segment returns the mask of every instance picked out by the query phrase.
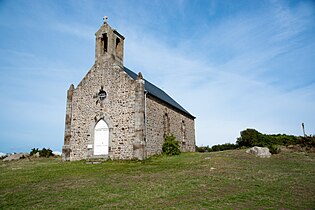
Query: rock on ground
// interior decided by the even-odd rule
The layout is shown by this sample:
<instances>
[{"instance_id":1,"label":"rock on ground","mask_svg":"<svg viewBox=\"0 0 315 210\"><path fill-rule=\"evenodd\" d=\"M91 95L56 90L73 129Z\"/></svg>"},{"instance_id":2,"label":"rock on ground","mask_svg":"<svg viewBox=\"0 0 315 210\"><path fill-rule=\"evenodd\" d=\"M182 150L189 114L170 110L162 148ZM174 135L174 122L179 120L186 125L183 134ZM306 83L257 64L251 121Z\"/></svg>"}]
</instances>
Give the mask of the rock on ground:
<instances>
[{"instance_id":1,"label":"rock on ground","mask_svg":"<svg viewBox=\"0 0 315 210\"><path fill-rule=\"evenodd\" d=\"M3 159L3 161L7 161L18 160L25 157L27 157L30 155L27 153L18 153L16 154L10 155L7 157Z\"/></svg>"},{"instance_id":2,"label":"rock on ground","mask_svg":"<svg viewBox=\"0 0 315 210\"><path fill-rule=\"evenodd\" d=\"M247 150L246 149L246 153L253 154L257 156L257 157L266 158L270 158L271 154L269 151L270 150L266 147L261 147L255 146L251 148Z\"/></svg>"}]
</instances>

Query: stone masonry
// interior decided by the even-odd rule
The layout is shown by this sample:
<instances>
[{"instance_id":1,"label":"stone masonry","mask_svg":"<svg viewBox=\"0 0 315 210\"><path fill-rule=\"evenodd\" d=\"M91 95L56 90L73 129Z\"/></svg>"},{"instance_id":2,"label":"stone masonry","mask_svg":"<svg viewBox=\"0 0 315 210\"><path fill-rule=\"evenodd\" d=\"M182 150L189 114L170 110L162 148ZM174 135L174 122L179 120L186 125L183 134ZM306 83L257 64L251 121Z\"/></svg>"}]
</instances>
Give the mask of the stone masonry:
<instances>
[{"instance_id":1,"label":"stone masonry","mask_svg":"<svg viewBox=\"0 0 315 210\"><path fill-rule=\"evenodd\" d=\"M194 117L181 107L177 107L173 105L146 90L147 81L142 77L141 73L134 75L127 71L123 64L124 37L109 26L105 18L104 23L96 33L96 42L95 63L76 88L71 84L67 94L67 100L65 126L64 145L62 149L62 156L64 161L70 161L94 158L129 159L144 159L150 156L161 153L165 135L174 134L181 143L181 150L184 152L191 152L195 151L195 142ZM101 120L105 122L107 127L103 129L106 136L103 141L103 136L99 136L96 130L96 126ZM101 138L101 148L108 150L100 153L96 153L96 138ZM157 87L152 86L160 91Z\"/></svg>"},{"instance_id":2,"label":"stone masonry","mask_svg":"<svg viewBox=\"0 0 315 210\"><path fill-rule=\"evenodd\" d=\"M150 156L161 153L165 135L173 134L180 143L182 152L191 152L195 151L195 139L194 120L190 117L180 113L160 100L153 97L148 96L146 102L147 100L147 136L146 151L148 156Z\"/></svg>"}]
</instances>

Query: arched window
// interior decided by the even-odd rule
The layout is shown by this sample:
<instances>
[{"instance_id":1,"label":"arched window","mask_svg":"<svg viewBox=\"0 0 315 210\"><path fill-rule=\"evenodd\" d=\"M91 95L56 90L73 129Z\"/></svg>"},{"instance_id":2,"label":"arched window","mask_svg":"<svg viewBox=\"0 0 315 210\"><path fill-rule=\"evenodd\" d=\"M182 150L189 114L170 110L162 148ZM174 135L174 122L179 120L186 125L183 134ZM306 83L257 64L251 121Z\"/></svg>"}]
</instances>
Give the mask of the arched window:
<instances>
[{"instance_id":1,"label":"arched window","mask_svg":"<svg viewBox=\"0 0 315 210\"><path fill-rule=\"evenodd\" d=\"M102 118L96 125L94 131L94 155L108 155L109 136L109 129L107 124Z\"/></svg>"},{"instance_id":2,"label":"arched window","mask_svg":"<svg viewBox=\"0 0 315 210\"><path fill-rule=\"evenodd\" d=\"M186 142L186 127L185 122L186 121L182 120L181 125L181 130L182 142Z\"/></svg>"},{"instance_id":3,"label":"arched window","mask_svg":"<svg viewBox=\"0 0 315 210\"><path fill-rule=\"evenodd\" d=\"M163 117L164 134L164 138L168 135L170 134L170 122L169 117L167 113L165 113Z\"/></svg>"}]
</instances>

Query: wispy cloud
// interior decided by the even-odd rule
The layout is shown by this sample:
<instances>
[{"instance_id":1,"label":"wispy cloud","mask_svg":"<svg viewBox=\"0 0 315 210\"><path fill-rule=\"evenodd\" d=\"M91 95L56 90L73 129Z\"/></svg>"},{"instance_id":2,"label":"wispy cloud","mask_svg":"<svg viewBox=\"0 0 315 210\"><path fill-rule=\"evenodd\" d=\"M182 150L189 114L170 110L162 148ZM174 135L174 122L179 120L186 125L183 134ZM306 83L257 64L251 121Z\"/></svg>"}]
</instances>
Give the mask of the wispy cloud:
<instances>
[{"instance_id":1,"label":"wispy cloud","mask_svg":"<svg viewBox=\"0 0 315 210\"><path fill-rule=\"evenodd\" d=\"M128 62L135 66L135 71L145 71L144 76L160 85L179 101L190 111L197 116L197 122L198 144L211 144L227 142L233 142L239 134L239 131L248 127L254 127L265 132L300 134L300 123L304 121L311 125L315 125L311 118L315 111L310 107L315 106L314 94L315 90L313 85L302 87L297 91L287 92L287 87L292 85L285 82L275 83L285 73L284 69L289 67L286 63L282 63L282 69L275 69L269 63L291 51L293 45L304 45L291 40L298 39L312 23L308 19L315 14L302 5L297 8L289 8L285 5L277 3L278 7L270 7L257 16L239 16L222 22L208 31L204 31L198 41L192 41L194 45L182 45L178 48L173 48L151 36L144 31L138 32L144 37L129 36ZM230 49L225 58L216 56L216 51L211 51L213 45L220 54L220 50L226 51ZM205 60L202 54L217 57L221 62L217 63L210 60ZM206 50L210 49L210 53Z\"/></svg>"},{"instance_id":2,"label":"wispy cloud","mask_svg":"<svg viewBox=\"0 0 315 210\"><path fill-rule=\"evenodd\" d=\"M51 29L57 31L61 33L65 33L82 38L90 40L94 38L90 35L95 33L95 28L92 27L87 25L75 23L56 23L52 25Z\"/></svg>"}]
</instances>

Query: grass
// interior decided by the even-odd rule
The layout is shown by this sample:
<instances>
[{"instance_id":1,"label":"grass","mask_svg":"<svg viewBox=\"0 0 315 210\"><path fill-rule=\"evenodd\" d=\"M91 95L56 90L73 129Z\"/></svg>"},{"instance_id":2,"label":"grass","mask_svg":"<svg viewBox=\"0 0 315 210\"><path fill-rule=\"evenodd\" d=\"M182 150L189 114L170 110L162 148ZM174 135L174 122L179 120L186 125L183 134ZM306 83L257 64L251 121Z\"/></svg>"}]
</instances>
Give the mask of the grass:
<instances>
[{"instance_id":1,"label":"grass","mask_svg":"<svg viewBox=\"0 0 315 210\"><path fill-rule=\"evenodd\" d=\"M109 161L96 165L87 164L83 161L62 163L59 158L30 160L26 159L7 163L0 163L0 209L62 209L66 208L87 209L219 209L315 209L315 153L281 153L268 159L263 159L247 154L242 150L229 151L208 153L187 153L172 157L157 157L144 161Z\"/></svg>"}]
</instances>

